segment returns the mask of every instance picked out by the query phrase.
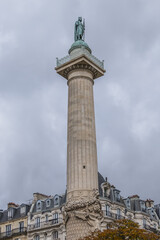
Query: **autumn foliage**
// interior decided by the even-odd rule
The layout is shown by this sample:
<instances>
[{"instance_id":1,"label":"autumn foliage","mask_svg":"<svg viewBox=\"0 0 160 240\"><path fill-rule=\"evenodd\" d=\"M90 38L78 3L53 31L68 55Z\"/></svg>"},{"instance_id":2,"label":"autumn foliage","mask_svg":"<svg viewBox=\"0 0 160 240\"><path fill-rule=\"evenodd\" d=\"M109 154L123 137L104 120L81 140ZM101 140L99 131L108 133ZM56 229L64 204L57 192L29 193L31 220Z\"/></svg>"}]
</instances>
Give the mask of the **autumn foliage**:
<instances>
[{"instance_id":1,"label":"autumn foliage","mask_svg":"<svg viewBox=\"0 0 160 240\"><path fill-rule=\"evenodd\" d=\"M97 231L93 232L90 236L85 237L83 240L107 240L105 239L112 240L130 240L128 239L137 240L156 240L160 239L160 235L158 235L143 229L140 229L138 224L130 220L124 219L122 220L118 220L110 224L109 223L108 229L107 229L102 232L101 231Z\"/></svg>"}]
</instances>

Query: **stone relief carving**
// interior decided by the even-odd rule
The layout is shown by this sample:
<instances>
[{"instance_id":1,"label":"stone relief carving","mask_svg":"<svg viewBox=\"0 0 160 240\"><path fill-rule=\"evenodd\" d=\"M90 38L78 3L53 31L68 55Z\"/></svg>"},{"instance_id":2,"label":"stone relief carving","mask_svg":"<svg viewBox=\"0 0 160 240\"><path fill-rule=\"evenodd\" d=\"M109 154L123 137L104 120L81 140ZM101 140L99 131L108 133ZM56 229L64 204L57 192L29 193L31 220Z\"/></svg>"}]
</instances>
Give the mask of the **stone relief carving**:
<instances>
[{"instance_id":1,"label":"stone relief carving","mask_svg":"<svg viewBox=\"0 0 160 240\"><path fill-rule=\"evenodd\" d=\"M67 77L69 72L76 69L86 69L90 70L93 74L94 78L97 76L98 72L95 68L87 64L75 64L67 68L63 71L63 75L66 77Z\"/></svg>"},{"instance_id":2,"label":"stone relief carving","mask_svg":"<svg viewBox=\"0 0 160 240\"><path fill-rule=\"evenodd\" d=\"M103 217L103 213L101 209L101 205L99 199L99 194L98 190L93 190L92 195L86 199L87 198L80 198L82 199L71 201L73 200L68 201L67 205L66 203L64 218L65 218L65 223L67 223L67 222L70 217L74 217L81 220L86 221L91 228L91 231L93 231L97 229L100 229L101 223L102 223L104 219Z\"/></svg>"}]
</instances>

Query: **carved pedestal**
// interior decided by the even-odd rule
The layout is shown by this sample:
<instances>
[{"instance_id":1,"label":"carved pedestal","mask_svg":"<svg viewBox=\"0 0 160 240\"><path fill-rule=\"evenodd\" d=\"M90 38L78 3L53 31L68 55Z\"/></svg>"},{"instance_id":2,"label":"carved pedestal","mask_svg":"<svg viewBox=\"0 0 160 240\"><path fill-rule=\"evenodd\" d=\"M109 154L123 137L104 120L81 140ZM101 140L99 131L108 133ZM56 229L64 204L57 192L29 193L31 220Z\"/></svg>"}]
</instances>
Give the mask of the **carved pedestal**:
<instances>
[{"instance_id":1,"label":"carved pedestal","mask_svg":"<svg viewBox=\"0 0 160 240\"><path fill-rule=\"evenodd\" d=\"M100 229L101 224L103 220L103 214L101 208L100 202L98 198L98 194L97 191L93 191L93 196L86 199L81 198L78 200L68 202L65 208L66 212L65 220L66 224L66 230L67 240L77 240L84 237L88 235L92 232Z\"/></svg>"}]
</instances>

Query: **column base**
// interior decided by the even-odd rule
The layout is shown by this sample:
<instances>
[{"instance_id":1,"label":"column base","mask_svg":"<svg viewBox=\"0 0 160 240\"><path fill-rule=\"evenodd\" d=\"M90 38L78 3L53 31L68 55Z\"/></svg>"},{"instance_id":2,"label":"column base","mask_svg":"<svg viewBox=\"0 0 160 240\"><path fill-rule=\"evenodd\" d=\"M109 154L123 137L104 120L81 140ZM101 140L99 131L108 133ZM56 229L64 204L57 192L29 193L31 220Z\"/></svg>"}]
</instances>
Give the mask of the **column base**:
<instances>
[{"instance_id":1,"label":"column base","mask_svg":"<svg viewBox=\"0 0 160 240\"><path fill-rule=\"evenodd\" d=\"M77 200L73 200L67 201L67 203L65 209L66 214L65 218L66 226L66 232L67 240L77 240L84 237L88 235L96 230L100 230L101 226L101 224L103 221L103 213L101 209L101 206L97 191L92 191L92 197L86 198L80 198Z\"/></svg>"}]
</instances>

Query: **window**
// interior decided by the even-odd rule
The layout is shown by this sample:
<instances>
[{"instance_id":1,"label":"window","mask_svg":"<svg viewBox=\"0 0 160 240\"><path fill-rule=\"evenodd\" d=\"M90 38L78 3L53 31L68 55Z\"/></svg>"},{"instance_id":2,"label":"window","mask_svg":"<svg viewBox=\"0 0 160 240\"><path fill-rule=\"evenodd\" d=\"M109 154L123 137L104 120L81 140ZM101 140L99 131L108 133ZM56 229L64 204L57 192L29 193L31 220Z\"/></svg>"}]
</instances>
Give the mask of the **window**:
<instances>
[{"instance_id":1,"label":"window","mask_svg":"<svg viewBox=\"0 0 160 240\"><path fill-rule=\"evenodd\" d=\"M155 217L155 213L153 207L151 210L151 216L154 218Z\"/></svg>"},{"instance_id":2,"label":"window","mask_svg":"<svg viewBox=\"0 0 160 240\"><path fill-rule=\"evenodd\" d=\"M141 211L145 211L146 210L145 203L146 202L140 201Z\"/></svg>"},{"instance_id":3,"label":"window","mask_svg":"<svg viewBox=\"0 0 160 240\"><path fill-rule=\"evenodd\" d=\"M37 211L41 211L41 201L39 199L36 204L36 207Z\"/></svg>"},{"instance_id":4,"label":"window","mask_svg":"<svg viewBox=\"0 0 160 240\"><path fill-rule=\"evenodd\" d=\"M117 212L117 219L120 219L121 217L121 211L118 207Z\"/></svg>"},{"instance_id":5,"label":"window","mask_svg":"<svg viewBox=\"0 0 160 240\"><path fill-rule=\"evenodd\" d=\"M58 231L54 231L53 234L53 239L58 239Z\"/></svg>"},{"instance_id":6,"label":"window","mask_svg":"<svg viewBox=\"0 0 160 240\"><path fill-rule=\"evenodd\" d=\"M44 233L44 240L47 240L47 233Z\"/></svg>"},{"instance_id":7,"label":"window","mask_svg":"<svg viewBox=\"0 0 160 240\"><path fill-rule=\"evenodd\" d=\"M144 217L143 222L143 227L146 228L146 219Z\"/></svg>"},{"instance_id":8,"label":"window","mask_svg":"<svg viewBox=\"0 0 160 240\"><path fill-rule=\"evenodd\" d=\"M105 186L104 191L104 197L107 197L107 188Z\"/></svg>"},{"instance_id":9,"label":"window","mask_svg":"<svg viewBox=\"0 0 160 240\"><path fill-rule=\"evenodd\" d=\"M48 215L46 215L46 222L48 222Z\"/></svg>"},{"instance_id":10,"label":"window","mask_svg":"<svg viewBox=\"0 0 160 240\"><path fill-rule=\"evenodd\" d=\"M35 222L35 226L36 228L40 227L40 217L37 217Z\"/></svg>"},{"instance_id":11,"label":"window","mask_svg":"<svg viewBox=\"0 0 160 240\"><path fill-rule=\"evenodd\" d=\"M6 226L6 234L7 236L11 235L11 224L7 225Z\"/></svg>"},{"instance_id":12,"label":"window","mask_svg":"<svg viewBox=\"0 0 160 240\"><path fill-rule=\"evenodd\" d=\"M129 197L126 201L126 204L127 208L130 208L130 201Z\"/></svg>"},{"instance_id":13,"label":"window","mask_svg":"<svg viewBox=\"0 0 160 240\"><path fill-rule=\"evenodd\" d=\"M26 206L21 206L20 211L20 213L21 215L26 214Z\"/></svg>"},{"instance_id":14,"label":"window","mask_svg":"<svg viewBox=\"0 0 160 240\"><path fill-rule=\"evenodd\" d=\"M40 240L39 234L38 236L37 234L34 238L34 240Z\"/></svg>"},{"instance_id":15,"label":"window","mask_svg":"<svg viewBox=\"0 0 160 240\"><path fill-rule=\"evenodd\" d=\"M46 202L46 207L50 207L50 201L51 203L50 199L47 199Z\"/></svg>"},{"instance_id":16,"label":"window","mask_svg":"<svg viewBox=\"0 0 160 240\"><path fill-rule=\"evenodd\" d=\"M111 215L110 210L110 206L108 205L106 205L106 216L110 216Z\"/></svg>"},{"instance_id":17,"label":"window","mask_svg":"<svg viewBox=\"0 0 160 240\"><path fill-rule=\"evenodd\" d=\"M120 192L116 190L114 193L115 193L115 201L121 202L120 201Z\"/></svg>"},{"instance_id":18,"label":"window","mask_svg":"<svg viewBox=\"0 0 160 240\"><path fill-rule=\"evenodd\" d=\"M19 232L23 232L24 230L24 221L20 222L19 223Z\"/></svg>"},{"instance_id":19,"label":"window","mask_svg":"<svg viewBox=\"0 0 160 240\"><path fill-rule=\"evenodd\" d=\"M8 211L8 217L10 220L13 216L13 211L14 209L13 208L9 208Z\"/></svg>"},{"instance_id":20,"label":"window","mask_svg":"<svg viewBox=\"0 0 160 240\"><path fill-rule=\"evenodd\" d=\"M58 213L55 213L53 216L53 222L54 224L58 223Z\"/></svg>"},{"instance_id":21,"label":"window","mask_svg":"<svg viewBox=\"0 0 160 240\"><path fill-rule=\"evenodd\" d=\"M54 206L58 206L59 204L59 196L57 194L54 198Z\"/></svg>"}]
</instances>

